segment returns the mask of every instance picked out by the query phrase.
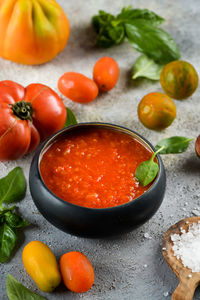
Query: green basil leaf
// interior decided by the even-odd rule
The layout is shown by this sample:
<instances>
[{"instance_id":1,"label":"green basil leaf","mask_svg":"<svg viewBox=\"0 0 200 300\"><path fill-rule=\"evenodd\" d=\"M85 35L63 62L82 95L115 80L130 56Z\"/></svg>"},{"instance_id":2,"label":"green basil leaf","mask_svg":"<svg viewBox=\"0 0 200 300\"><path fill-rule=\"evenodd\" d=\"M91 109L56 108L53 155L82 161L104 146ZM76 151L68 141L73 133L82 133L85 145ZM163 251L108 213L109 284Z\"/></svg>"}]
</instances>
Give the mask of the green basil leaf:
<instances>
[{"instance_id":1,"label":"green basil leaf","mask_svg":"<svg viewBox=\"0 0 200 300\"><path fill-rule=\"evenodd\" d=\"M153 12L147 9L133 9L130 7L126 7L122 9L121 13L117 15L117 19L124 21L124 23L129 23L129 21L131 21L135 19L139 19L148 20L150 21L152 25L157 26L163 22L164 20L164 19Z\"/></svg>"},{"instance_id":2,"label":"green basil leaf","mask_svg":"<svg viewBox=\"0 0 200 300\"><path fill-rule=\"evenodd\" d=\"M9 300L43 300L47 299L34 293L27 288L19 282L12 276L9 274L7 274L6 287Z\"/></svg>"},{"instance_id":3,"label":"green basil leaf","mask_svg":"<svg viewBox=\"0 0 200 300\"><path fill-rule=\"evenodd\" d=\"M156 63L155 62L155 61L145 55L141 55L135 62L133 66L133 74L132 79L135 79L139 77L144 77L153 80L159 80L160 78L160 74L163 67L164 66Z\"/></svg>"},{"instance_id":4,"label":"green basil leaf","mask_svg":"<svg viewBox=\"0 0 200 300\"><path fill-rule=\"evenodd\" d=\"M155 163L151 158L150 160L142 162L137 168L135 172L135 176L137 180L138 180L141 185L145 187L146 186L154 180L158 172L159 168L157 163Z\"/></svg>"},{"instance_id":5,"label":"green basil leaf","mask_svg":"<svg viewBox=\"0 0 200 300\"><path fill-rule=\"evenodd\" d=\"M22 169L19 167L15 167L12 171L8 173L8 175L0 179L0 204L4 202L9 203L16 202L21 200L24 198L26 190L26 183L24 175Z\"/></svg>"},{"instance_id":6,"label":"green basil leaf","mask_svg":"<svg viewBox=\"0 0 200 300\"><path fill-rule=\"evenodd\" d=\"M121 21L117 20L117 18L110 14L103 11L99 11L99 15L93 17L92 19L92 23L95 29L98 34L96 42L96 45L99 46L106 48L111 47L111 46L120 44L124 40L125 36L124 26Z\"/></svg>"},{"instance_id":7,"label":"green basil leaf","mask_svg":"<svg viewBox=\"0 0 200 300\"><path fill-rule=\"evenodd\" d=\"M9 258L16 244L17 239L17 235L15 229L11 228L8 224L5 223L0 226L0 263L2 263L6 262Z\"/></svg>"},{"instance_id":8,"label":"green basil leaf","mask_svg":"<svg viewBox=\"0 0 200 300\"><path fill-rule=\"evenodd\" d=\"M168 33L159 28L152 26L151 22L146 20L139 19L135 19L135 20L125 24L126 35L130 43L134 46L136 50L145 54L157 62L161 64L165 64L171 61L176 60L180 58L180 53L178 48L175 42Z\"/></svg>"},{"instance_id":9,"label":"green basil leaf","mask_svg":"<svg viewBox=\"0 0 200 300\"><path fill-rule=\"evenodd\" d=\"M94 16L93 16L92 20L92 24L97 33L99 33L101 28L108 25L113 21L116 19L113 15L102 10L100 10L98 15Z\"/></svg>"},{"instance_id":10,"label":"green basil leaf","mask_svg":"<svg viewBox=\"0 0 200 300\"><path fill-rule=\"evenodd\" d=\"M145 187L146 186L154 180L158 173L159 169L158 163L154 162L154 159L157 154L163 150L164 146L163 146L157 150L157 151L153 153L152 157L147 161L140 163L136 169L135 174L136 179L138 180L141 185Z\"/></svg>"},{"instance_id":11,"label":"green basil leaf","mask_svg":"<svg viewBox=\"0 0 200 300\"><path fill-rule=\"evenodd\" d=\"M160 141L156 146L156 150L160 149L163 145L164 147L162 151L160 151L160 154L172 154L181 153L187 150L188 147L191 140L193 140L193 138L188 138L180 136L172 136L174 137L167 138Z\"/></svg>"},{"instance_id":12,"label":"green basil leaf","mask_svg":"<svg viewBox=\"0 0 200 300\"><path fill-rule=\"evenodd\" d=\"M68 126L77 124L78 123L76 118L73 112L68 108L66 108L67 113L67 117L64 127L68 127Z\"/></svg>"},{"instance_id":13,"label":"green basil leaf","mask_svg":"<svg viewBox=\"0 0 200 300\"><path fill-rule=\"evenodd\" d=\"M22 228L28 226L29 224L25 219L15 213L14 213L10 211L5 213L5 221L10 227L20 229L18 228Z\"/></svg>"}]
</instances>

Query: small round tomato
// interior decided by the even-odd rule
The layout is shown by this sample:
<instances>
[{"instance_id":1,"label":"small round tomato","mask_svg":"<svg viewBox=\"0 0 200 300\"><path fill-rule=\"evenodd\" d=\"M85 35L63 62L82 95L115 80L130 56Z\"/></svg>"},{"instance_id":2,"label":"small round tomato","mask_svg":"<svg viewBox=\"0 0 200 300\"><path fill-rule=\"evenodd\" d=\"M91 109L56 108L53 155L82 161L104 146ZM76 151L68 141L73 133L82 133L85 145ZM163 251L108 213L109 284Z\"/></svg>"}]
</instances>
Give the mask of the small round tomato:
<instances>
[{"instance_id":1,"label":"small round tomato","mask_svg":"<svg viewBox=\"0 0 200 300\"><path fill-rule=\"evenodd\" d=\"M160 93L149 93L141 100L138 106L138 115L140 120L144 126L150 129L159 130L163 129L169 126L174 120L176 116L176 107L173 100L171 98L164 94Z\"/></svg>"},{"instance_id":2,"label":"small round tomato","mask_svg":"<svg viewBox=\"0 0 200 300\"><path fill-rule=\"evenodd\" d=\"M164 66L161 73L160 80L161 85L166 94L171 97L175 99L180 100L187 98L193 94L196 89L198 85L198 75L195 69L190 63L183 61L173 61Z\"/></svg>"},{"instance_id":3,"label":"small round tomato","mask_svg":"<svg viewBox=\"0 0 200 300\"><path fill-rule=\"evenodd\" d=\"M87 103L92 101L97 97L98 93L98 88L95 82L82 74L74 72L67 72L60 77L58 81L58 88L62 94L73 101L81 103Z\"/></svg>"},{"instance_id":4,"label":"small round tomato","mask_svg":"<svg viewBox=\"0 0 200 300\"><path fill-rule=\"evenodd\" d=\"M77 251L73 251L71 252L66 253L61 257L60 262L60 269L63 280L66 287L70 290L74 292L80 293L88 291L92 286L93 285L95 276L93 267L91 263L87 257L83 254Z\"/></svg>"},{"instance_id":5,"label":"small round tomato","mask_svg":"<svg viewBox=\"0 0 200 300\"><path fill-rule=\"evenodd\" d=\"M96 83L98 86L100 91L102 92L106 92L112 89L116 84L118 80L120 71L119 72L119 67L117 63L113 58L109 57L103 57L97 61L93 69L93 79Z\"/></svg>"},{"instance_id":6,"label":"small round tomato","mask_svg":"<svg viewBox=\"0 0 200 300\"><path fill-rule=\"evenodd\" d=\"M66 109L60 97L51 89L47 86L40 84L31 84L25 88L17 83L10 81L1 81L0 84L0 161L11 160L17 159L27 153L32 151L36 148L40 141L48 137L57 131L63 128L66 118Z\"/></svg>"}]
</instances>

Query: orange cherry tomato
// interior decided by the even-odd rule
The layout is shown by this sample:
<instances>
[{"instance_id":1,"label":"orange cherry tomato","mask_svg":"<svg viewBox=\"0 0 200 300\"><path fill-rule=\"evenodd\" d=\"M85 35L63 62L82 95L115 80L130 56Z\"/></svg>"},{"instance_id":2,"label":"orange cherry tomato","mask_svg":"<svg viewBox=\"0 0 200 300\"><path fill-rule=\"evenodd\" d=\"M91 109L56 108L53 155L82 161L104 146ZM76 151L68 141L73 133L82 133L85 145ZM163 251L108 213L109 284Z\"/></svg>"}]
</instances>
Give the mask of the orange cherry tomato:
<instances>
[{"instance_id":1,"label":"orange cherry tomato","mask_svg":"<svg viewBox=\"0 0 200 300\"><path fill-rule=\"evenodd\" d=\"M176 107L173 100L171 98L164 94L160 93L150 93L143 97L138 106L138 115L140 120L144 126L150 129L159 130L163 129L169 126L174 120L176 116Z\"/></svg>"},{"instance_id":2,"label":"orange cherry tomato","mask_svg":"<svg viewBox=\"0 0 200 300\"><path fill-rule=\"evenodd\" d=\"M100 91L102 92L106 92L112 89L116 84L118 80L120 71L119 72L119 67L117 63L113 58L109 57L104 57L100 59L96 62L96 63L93 70L93 79L96 83L98 86Z\"/></svg>"},{"instance_id":3,"label":"orange cherry tomato","mask_svg":"<svg viewBox=\"0 0 200 300\"><path fill-rule=\"evenodd\" d=\"M88 291L92 286L93 285L95 276L93 267L91 263L87 257L83 254L77 251L73 251L71 252L66 253L61 257L60 262L60 269L63 280L66 287L70 290L77 293L80 293Z\"/></svg>"},{"instance_id":4,"label":"orange cherry tomato","mask_svg":"<svg viewBox=\"0 0 200 300\"><path fill-rule=\"evenodd\" d=\"M73 101L81 103L87 103L92 101L97 97L98 93L98 88L95 82L82 74L74 72L67 72L60 77L58 81L58 88L62 94Z\"/></svg>"}]
</instances>

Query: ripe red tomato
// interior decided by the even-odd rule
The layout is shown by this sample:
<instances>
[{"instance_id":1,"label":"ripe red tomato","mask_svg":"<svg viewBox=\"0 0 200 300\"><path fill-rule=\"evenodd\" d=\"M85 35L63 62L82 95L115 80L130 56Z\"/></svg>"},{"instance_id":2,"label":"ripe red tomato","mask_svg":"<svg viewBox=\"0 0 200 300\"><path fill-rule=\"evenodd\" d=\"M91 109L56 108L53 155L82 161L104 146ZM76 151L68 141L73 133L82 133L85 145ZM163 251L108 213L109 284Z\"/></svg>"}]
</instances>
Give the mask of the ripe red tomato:
<instances>
[{"instance_id":1,"label":"ripe red tomato","mask_svg":"<svg viewBox=\"0 0 200 300\"><path fill-rule=\"evenodd\" d=\"M63 95L64 95L73 101L81 103L85 103L93 101L97 96L98 94L98 88L95 82L89 78L79 73L73 72L67 72L60 77L58 81L58 88Z\"/></svg>"},{"instance_id":2,"label":"ripe red tomato","mask_svg":"<svg viewBox=\"0 0 200 300\"><path fill-rule=\"evenodd\" d=\"M95 276L93 267L91 263L87 257L83 254L82 253L77 251L72 251L74 252L69 252L63 255L62 256L60 260L60 269L63 280L66 287L70 290L74 292L80 293L88 291L92 286L93 285Z\"/></svg>"},{"instance_id":3,"label":"ripe red tomato","mask_svg":"<svg viewBox=\"0 0 200 300\"><path fill-rule=\"evenodd\" d=\"M0 84L0 161L11 160L17 159L27 153L32 151L36 148L40 141L45 139L57 131L63 128L66 118L66 109L61 99L53 90L46 86L41 84L31 84L25 88L17 83L10 81L1 81Z\"/></svg>"},{"instance_id":4,"label":"ripe red tomato","mask_svg":"<svg viewBox=\"0 0 200 300\"><path fill-rule=\"evenodd\" d=\"M120 71L119 72L119 67L117 63L113 58L109 57L103 57L97 61L93 69L93 79L96 83L98 86L100 91L105 92L106 92L112 89L116 84L118 80Z\"/></svg>"}]
</instances>

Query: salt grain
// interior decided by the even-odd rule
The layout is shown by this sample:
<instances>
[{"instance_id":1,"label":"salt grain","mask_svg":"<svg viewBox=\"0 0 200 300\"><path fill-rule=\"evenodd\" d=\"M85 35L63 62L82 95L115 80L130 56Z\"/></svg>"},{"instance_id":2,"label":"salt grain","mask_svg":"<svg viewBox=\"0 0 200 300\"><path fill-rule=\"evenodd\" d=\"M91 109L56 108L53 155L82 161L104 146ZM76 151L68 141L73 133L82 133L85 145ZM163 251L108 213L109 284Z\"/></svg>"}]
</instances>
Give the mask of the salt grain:
<instances>
[{"instance_id":1,"label":"salt grain","mask_svg":"<svg viewBox=\"0 0 200 300\"><path fill-rule=\"evenodd\" d=\"M185 230L182 230L181 234L175 234L171 235L171 239L173 243L173 245L172 249L174 252L174 256L181 260L184 266L189 268L194 272L200 272L200 222L198 223L194 223L189 225L188 232L185 232ZM191 278L189 275L187 277Z\"/></svg>"},{"instance_id":2,"label":"salt grain","mask_svg":"<svg viewBox=\"0 0 200 300\"><path fill-rule=\"evenodd\" d=\"M169 296L169 292L164 292L163 295L165 297Z\"/></svg>"},{"instance_id":3,"label":"salt grain","mask_svg":"<svg viewBox=\"0 0 200 300\"><path fill-rule=\"evenodd\" d=\"M150 234L146 232L145 234L144 232L144 237L147 239L151 239L153 238L149 235Z\"/></svg>"}]
</instances>

